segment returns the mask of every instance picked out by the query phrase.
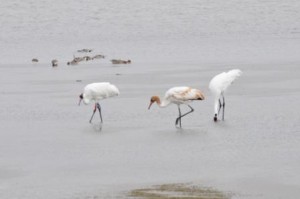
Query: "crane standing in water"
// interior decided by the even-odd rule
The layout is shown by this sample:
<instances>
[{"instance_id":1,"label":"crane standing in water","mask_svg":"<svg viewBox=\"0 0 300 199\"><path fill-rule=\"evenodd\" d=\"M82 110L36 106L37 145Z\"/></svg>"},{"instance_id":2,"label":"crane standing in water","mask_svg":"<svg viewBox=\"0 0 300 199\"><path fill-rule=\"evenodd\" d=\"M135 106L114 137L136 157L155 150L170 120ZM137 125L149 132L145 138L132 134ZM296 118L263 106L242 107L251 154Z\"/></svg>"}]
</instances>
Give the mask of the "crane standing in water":
<instances>
[{"instance_id":1,"label":"crane standing in water","mask_svg":"<svg viewBox=\"0 0 300 199\"><path fill-rule=\"evenodd\" d=\"M232 69L234 70L229 70L231 71L221 73L213 77L209 84L209 88L214 96L214 121L217 122L220 111L222 108L222 120L224 120L225 104L225 100L224 93L227 89L234 81L237 77L241 76L242 72L241 70L237 69ZM222 98L222 103L221 100L221 96Z\"/></svg>"},{"instance_id":2,"label":"crane standing in water","mask_svg":"<svg viewBox=\"0 0 300 199\"><path fill-rule=\"evenodd\" d=\"M189 114L195 110L188 104L188 103L194 100L204 100L205 98L203 94L200 90L188 87L173 87L166 92L162 102L158 96L152 96L150 100L150 103L148 108L149 110L151 106L155 101L158 105L158 106L162 108L167 106L171 104L172 103L177 105L178 107L179 115L176 120L175 123L176 128L179 122L179 126L181 129L181 118ZM190 111L182 115L181 112L180 105L182 104L186 104L190 109Z\"/></svg>"},{"instance_id":3,"label":"crane standing in water","mask_svg":"<svg viewBox=\"0 0 300 199\"><path fill-rule=\"evenodd\" d=\"M83 99L84 104L88 104L92 101L96 102L95 103L94 110L89 122L91 123L94 115L97 109L99 110L100 118L102 124L103 122L101 111L100 100L111 97L118 96L120 93L118 89L115 85L111 84L108 82L103 82L99 83L92 83L85 86L84 91L84 92L79 95L79 106L81 102Z\"/></svg>"}]
</instances>

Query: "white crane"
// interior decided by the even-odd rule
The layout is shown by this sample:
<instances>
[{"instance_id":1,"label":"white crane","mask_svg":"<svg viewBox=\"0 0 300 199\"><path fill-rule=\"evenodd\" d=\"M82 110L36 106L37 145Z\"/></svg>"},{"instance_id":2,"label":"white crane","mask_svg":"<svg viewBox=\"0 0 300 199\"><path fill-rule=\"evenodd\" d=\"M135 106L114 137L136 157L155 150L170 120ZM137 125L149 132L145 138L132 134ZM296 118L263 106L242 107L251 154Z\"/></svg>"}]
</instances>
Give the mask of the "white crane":
<instances>
[{"instance_id":1,"label":"white crane","mask_svg":"<svg viewBox=\"0 0 300 199\"><path fill-rule=\"evenodd\" d=\"M222 115L222 120L224 120L225 104L225 100L224 93L228 87L232 84L234 80L242 74L242 71L238 69L232 69L234 70L229 70L231 71L221 73L213 77L209 84L209 88L214 96L214 121L216 122L221 109L223 110ZM221 100L221 96L222 98L222 103Z\"/></svg>"},{"instance_id":2,"label":"white crane","mask_svg":"<svg viewBox=\"0 0 300 199\"><path fill-rule=\"evenodd\" d=\"M155 101L158 105L158 106L162 108L167 106L172 103L177 105L178 107L179 114L178 118L176 118L175 124L176 128L179 122L179 126L181 129L181 118L189 114L195 110L188 104L188 103L194 100L203 100L205 99L204 95L200 90L188 87L173 87L166 92L162 102L158 96L152 96L150 100L150 103L148 108L149 110L151 106ZM183 104L187 105L190 109L187 113L181 114L180 105Z\"/></svg>"},{"instance_id":3,"label":"white crane","mask_svg":"<svg viewBox=\"0 0 300 199\"><path fill-rule=\"evenodd\" d=\"M101 123L103 122L102 117L101 111L101 107L99 103L100 100L111 97L118 96L120 93L118 89L115 85L111 84L108 82L103 82L99 83L92 83L85 86L84 91L84 92L79 95L79 106L81 102L83 99L84 104L88 104L92 101L96 102L95 103L94 110L89 122L91 123L94 115L97 109L99 110L100 117L101 121Z\"/></svg>"}]
</instances>

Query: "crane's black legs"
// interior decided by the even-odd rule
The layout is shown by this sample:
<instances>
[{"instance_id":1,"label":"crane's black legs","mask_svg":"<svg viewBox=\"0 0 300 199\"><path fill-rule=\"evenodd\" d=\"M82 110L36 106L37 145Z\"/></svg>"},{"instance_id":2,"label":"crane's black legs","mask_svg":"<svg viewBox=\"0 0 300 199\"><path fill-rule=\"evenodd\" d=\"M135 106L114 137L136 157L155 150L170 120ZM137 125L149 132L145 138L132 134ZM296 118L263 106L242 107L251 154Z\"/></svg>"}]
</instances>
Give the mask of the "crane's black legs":
<instances>
[{"instance_id":1,"label":"crane's black legs","mask_svg":"<svg viewBox=\"0 0 300 199\"><path fill-rule=\"evenodd\" d=\"M101 107L99 103L97 103L97 108L99 111L99 112L101 123L103 123L103 121L101 111Z\"/></svg>"},{"instance_id":2,"label":"crane's black legs","mask_svg":"<svg viewBox=\"0 0 300 199\"><path fill-rule=\"evenodd\" d=\"M97 109L97 105L96 104L98 103L95 103L95 105L92 116L91 117L89 122L91 123L94 115Z\"/></svg>"},{"instance_id":3,"label":"crane's black legs","mask_svg":"<svg viewBox=\"0 0 300 199\"><path fill-rule=\"evenodd\" d=\"M181 129L181 112L179 104L178 106L179 116L176 120L175 123L175 127L176 125L177 127L178 121L180 125L179 125Z\"/></svg>"},{"instance_id":4,"label":"crane's black legs","mask_svg":"<svg viewBox=\"0 0 300 199\"><path fill-rule=\"evenodd\" d=\"M219 105L218 114L215 114L214 119L215 122L217 122L217 117L220 113L220 112L222 108L222 119L224 122L225 108L225 98L223 94L221 94L222 96L222 102L220 97L219 101Z\"/></svg>"},{"instance_id":5,"label":"crane's black legs","mask_svg":"<svg viewBox=\"0 0 300 199\"><path fill-rule=\"evenodd\" d=\"M218 116L220 112L220 111L222 107L222 104L220 99L219 98L219 103Z\"/></svg>"},{"instance_id":6,"label":"crane's black legs","mask_svg":"<svg viewBox=\"0 0 300 199\"><path fill-rule=\"evenodd\" d=\"M102 123L103 122L102 117L101 111L101 107L99 103L95 103L95 105L92 116L91 117L89 122L91 123L95 113L98 108L100 116L101 122Z\"/></svg>"},{"instance_id":7,"label":"crane's black legs","mask_svg":"<svg viewBox=\"0 0 300 199\"><path fill-rule=\"evenodd\" d=\"M179 122L180 125L179 126L181 129L181 118L193 112L195 110L189 105L187 105L191 110L188 112L182 115L181 114L180 107L178 104L179 116L176 120L175 125L176 127L178 123L179 120L180 124Z\"/></svg>"}]
</instances>

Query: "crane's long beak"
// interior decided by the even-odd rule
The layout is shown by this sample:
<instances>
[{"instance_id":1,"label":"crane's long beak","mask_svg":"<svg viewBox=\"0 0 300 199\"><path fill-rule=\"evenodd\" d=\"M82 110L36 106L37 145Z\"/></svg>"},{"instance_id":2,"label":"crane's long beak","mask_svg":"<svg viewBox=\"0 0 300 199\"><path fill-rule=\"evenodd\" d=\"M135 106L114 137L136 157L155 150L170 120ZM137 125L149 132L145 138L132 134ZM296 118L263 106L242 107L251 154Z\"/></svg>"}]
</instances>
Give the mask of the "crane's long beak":
<instances>
[{"instance_id":1,"label":"crane's long beak","mask_svg":"<svg viewBox=\"0 0 300 199\"><path fill-rule=\"evenodd\" d=\"M151 106L153 103L154 102L150 102L148 109L149 110Z\"/></svg>"}]
</instances>

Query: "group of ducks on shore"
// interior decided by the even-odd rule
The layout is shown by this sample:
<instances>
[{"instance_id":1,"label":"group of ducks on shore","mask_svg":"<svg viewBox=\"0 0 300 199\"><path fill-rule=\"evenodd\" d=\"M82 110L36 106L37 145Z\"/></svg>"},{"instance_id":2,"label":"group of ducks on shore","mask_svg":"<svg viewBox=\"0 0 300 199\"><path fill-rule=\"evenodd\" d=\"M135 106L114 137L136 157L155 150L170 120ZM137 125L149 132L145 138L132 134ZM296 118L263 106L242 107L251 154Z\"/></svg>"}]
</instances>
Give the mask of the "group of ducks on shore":
<instances>
[{"instance_id":1,"label":"group of ducks on shore","mask_svg":"<svg viewBox=\"0 0 300 199\"><path fill-rule=\"evenodd\" d=\"M67 62L67 65L76 65L83 61L90 61L96 59L105 59L105 56L100 54L97 54L93 56L86 55L81 57L75 57L74 53L73 56L73 60ZM113 59L111 60L110 60L112 64L130 64L131 62L131 60ZM77 50L78 53L86 53L84 54L90 53L94 50L92 49L80 49L82 50ZM53 59L51 62L52 67L57 67L58 65L58 61L57 59ZM36 58L33 58L32 61L32 63L36 63L40 61Z\"/></svg>"},{"instance_id":2,"label":"group of ducks on shore","mask_svg":"<svg viewBox=\"0 0 300 199\"><path fill-rule=\"evenodd\" d=\"M204 94L199 90L194 88L183 86L170 88L162 99L158 96L152 96L150 99L150 103L148 109L155 103L162 108L167 106L173 104L177 105L179 114L175 121L175 125L177 128L181 128L181 119L185 116L193 112L195 110L189 104L189 102L197 100L204 100L205 98ZM216 123L221 110L222 110L222 120L224 120L225 108L225 99L224 94L228 87L233 83L235 79L242 75L242 71L239 69L234 69L227 72L223 72L217 75L212 78L209 84L209 88L212 93L214 97L214 117L213 119ZM88 105L91 101L95 102L93 113L89 121L91 123L95 113L98 109L99 113L101 122L101 125L103 123L100 103L100 100L111 97L118 96L120 93L118 88L114 85L107 82L90 83L84 87L84 91L79 96L79 106L81 101ZM190 108L190 110L182 115L180 107L181 104L184 104Z\"/></svg>"}]
</instances>

